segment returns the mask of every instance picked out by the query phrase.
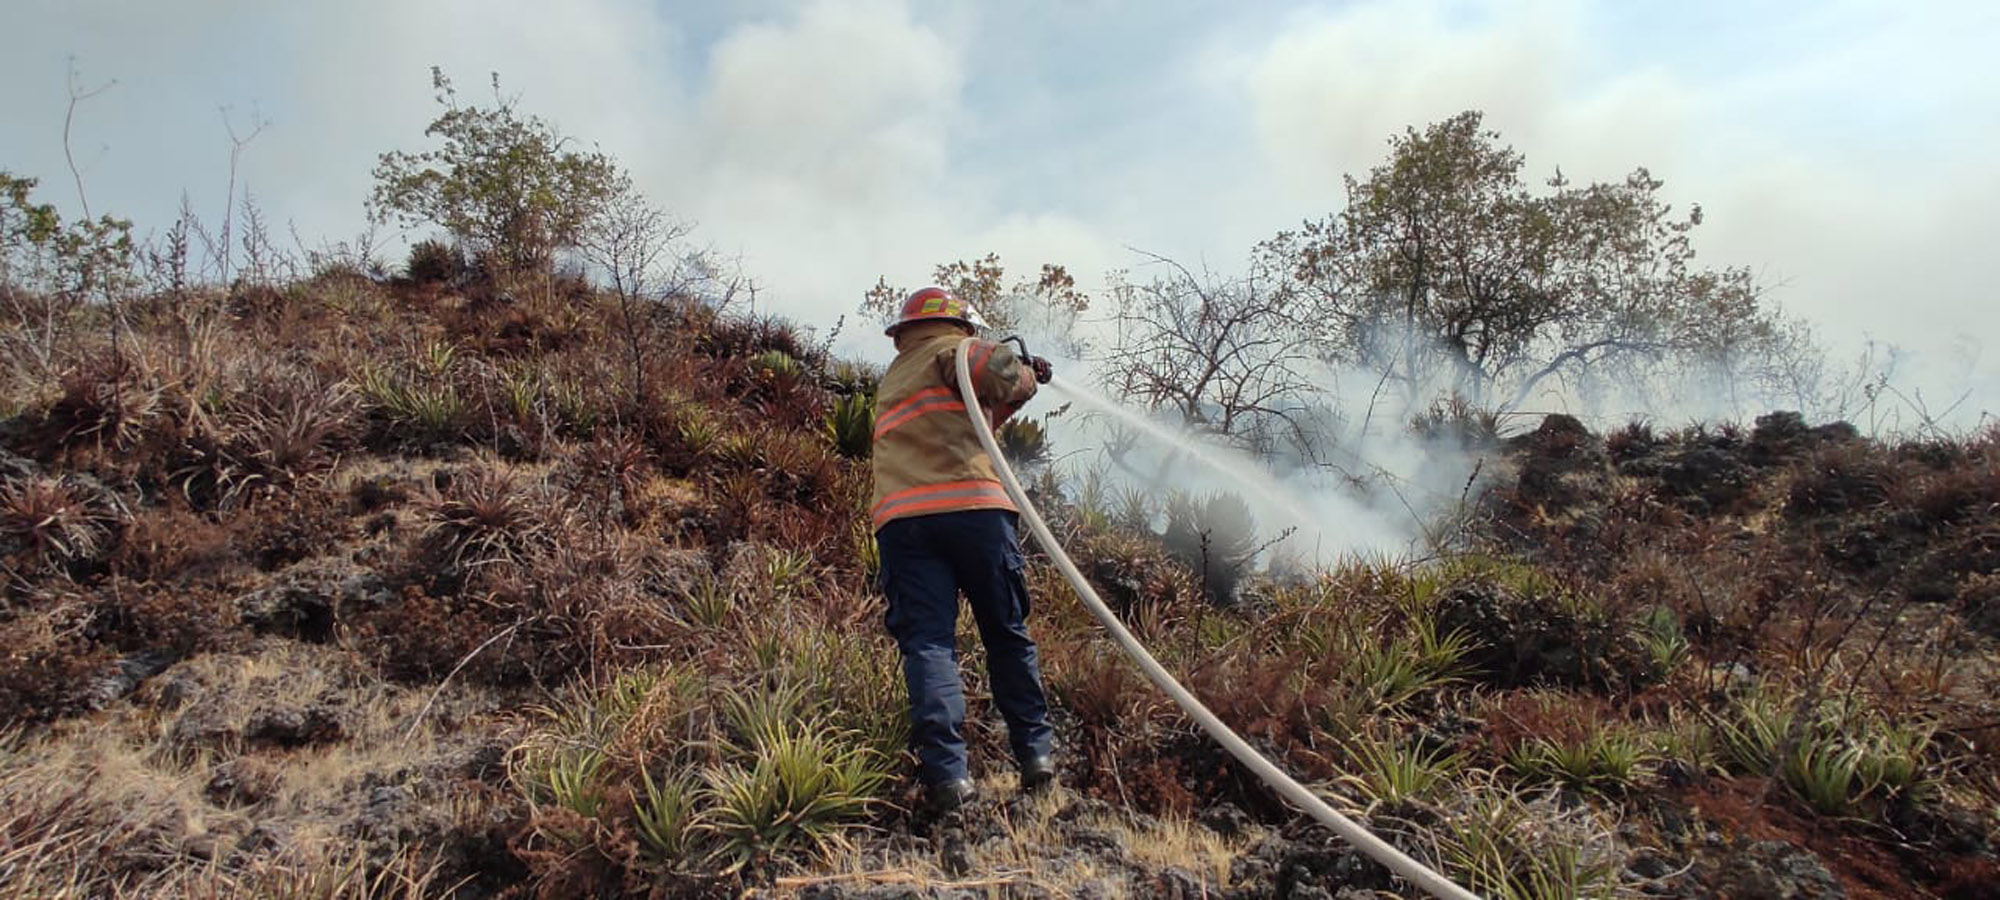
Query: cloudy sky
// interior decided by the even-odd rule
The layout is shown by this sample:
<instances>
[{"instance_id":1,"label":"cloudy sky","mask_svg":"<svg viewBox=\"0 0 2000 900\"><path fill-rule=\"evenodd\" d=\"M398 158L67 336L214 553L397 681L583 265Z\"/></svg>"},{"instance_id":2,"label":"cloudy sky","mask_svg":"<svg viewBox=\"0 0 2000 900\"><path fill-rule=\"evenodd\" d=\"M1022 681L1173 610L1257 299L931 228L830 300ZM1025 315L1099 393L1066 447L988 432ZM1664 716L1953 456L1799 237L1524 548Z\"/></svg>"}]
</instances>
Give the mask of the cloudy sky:
<instances>
[{"instance_id":1,"label":"cloudy sky","mask_svg":"<svg viewBox=\"0 0 2000 900\"><path fill-rule=\"evenodd\" d=\"M78 107L71 140L92 206L160 228L187 196L205 218L220 218L233 127L269 122L245 150L240 174L268 215L314 243L357 235L377 153L423 146L422 129L436 113L427 71L437 64L477 99L494 71L523 107L620 159L653 198L698 224L698 239L743 261L769 309L824 328L880 276L912 285L936 263L996 251L1021 271L1060 261L1086 279L1141 263L1130 247L1233 271L1258 239L1338 209L1340 177L1381 162L1388 135L1475 107L1528 159L1530 174L1604 180L1647 165L1678 203L1701 202L1708 216L1696 244L1709 263L1753 266L1788 310L1814 321L1843 353L1871 337L1918 351L1932 394L1981 385L1971 404L1999 411L2000 307L1987 267L1999 205L2000 5L1989 2L1630 0L1287 2L1280 0L738 0L352 0L279 4L230 0L14 0L0 75L0 168L43 179L43 196L76 207L61 140L71 60L82 88L116 83Z\"/></svg>"}]
</instances>

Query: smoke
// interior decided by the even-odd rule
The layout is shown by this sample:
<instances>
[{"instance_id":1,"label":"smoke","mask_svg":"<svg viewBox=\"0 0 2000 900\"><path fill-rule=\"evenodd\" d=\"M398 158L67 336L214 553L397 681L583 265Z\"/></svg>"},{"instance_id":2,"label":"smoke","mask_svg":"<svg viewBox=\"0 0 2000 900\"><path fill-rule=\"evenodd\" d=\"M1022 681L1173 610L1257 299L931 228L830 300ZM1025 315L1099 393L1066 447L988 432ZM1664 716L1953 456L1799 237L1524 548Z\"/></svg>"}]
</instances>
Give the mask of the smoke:
<instances>
[{"instance_id":1,"label":"smoke","mask_svg":"<svg viewBox=\"0 0 2000 900\"><path fill-rule=\"evenodd\" d=\"M1202 430L1172 416L1125 405L1097 390L1104 379L1084 360L1059 360L1057 380L1024 415L1043 414L1061 480L1077 497L1115 512L1141 500L1161 528L1165 507L1175 496L1201 498L1225 493L1243 500L1255 521L1258 545L1269 544L1266 560L1275 567L1314 569L1352 557L1399 558L1421 553L1451 536L1452 516L1465 511L1472 477L1487 466L1481 447L1469 447L1444 435L1423 435L1409 428L1414 410L1370 390L1375 380L1359 372L1327 380L1328 390L1297 418L1312 446L1277 455L1246 450L1240 439Z\"/></svg>"}]
</instances>

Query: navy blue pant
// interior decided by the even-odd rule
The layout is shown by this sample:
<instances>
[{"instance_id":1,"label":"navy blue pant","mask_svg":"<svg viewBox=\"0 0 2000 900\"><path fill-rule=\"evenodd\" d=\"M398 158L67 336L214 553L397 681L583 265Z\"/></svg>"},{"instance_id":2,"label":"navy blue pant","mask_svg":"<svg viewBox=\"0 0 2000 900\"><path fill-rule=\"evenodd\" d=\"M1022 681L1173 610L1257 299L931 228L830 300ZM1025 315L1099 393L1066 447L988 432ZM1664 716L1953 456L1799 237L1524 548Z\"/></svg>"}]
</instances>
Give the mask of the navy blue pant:
<instances>
[{"instance_id":1,"label":"navy blue pant","mask_svg":"<svg viewBox=\"0 0 2000 900\"><path fill-rule=\"evenodd\" d=\"M966 702L958 672L955 638L959 591L965 593L987 654L989 676L994 702L1005 720L1017 762L1049 754L1051 735L1036 646L1024 627L1030 608L1014 511L972 510L895 519L877 531L883 585L888 598L887 627L900 649L909 697L912 741L921 763L921 777L928 785L967 776L966 751L962 730Z\"/></svg>"}]
</instances>

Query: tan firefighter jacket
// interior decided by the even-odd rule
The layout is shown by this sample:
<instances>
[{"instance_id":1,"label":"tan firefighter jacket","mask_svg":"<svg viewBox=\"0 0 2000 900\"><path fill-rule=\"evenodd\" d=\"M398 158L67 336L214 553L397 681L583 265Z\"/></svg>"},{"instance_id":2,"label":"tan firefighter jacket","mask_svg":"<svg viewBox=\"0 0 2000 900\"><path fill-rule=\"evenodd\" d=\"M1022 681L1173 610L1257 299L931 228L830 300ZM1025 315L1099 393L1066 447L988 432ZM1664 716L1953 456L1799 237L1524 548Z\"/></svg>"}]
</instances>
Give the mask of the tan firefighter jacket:
<instances>
[{"instance_id":1,"label":"tan firefighter jacket","mask_svg":"<svg viewBox=\"0 0 2000 900\"><path fill-rule=\"evenodd\" d=\"M998 479L994 464L983 448L958 393L955 352L965 333L950 323L918 323L904 329L898 342L902 349L879 382L873 436L874 493L871 508L872 527L877 530L896 518L975 509L1016 509ZM995 428L1035 394L1037 387L1032 367L1024 363L1010 345L975 338L968 359L976 395Z\"/></svg>"}]
</instances>

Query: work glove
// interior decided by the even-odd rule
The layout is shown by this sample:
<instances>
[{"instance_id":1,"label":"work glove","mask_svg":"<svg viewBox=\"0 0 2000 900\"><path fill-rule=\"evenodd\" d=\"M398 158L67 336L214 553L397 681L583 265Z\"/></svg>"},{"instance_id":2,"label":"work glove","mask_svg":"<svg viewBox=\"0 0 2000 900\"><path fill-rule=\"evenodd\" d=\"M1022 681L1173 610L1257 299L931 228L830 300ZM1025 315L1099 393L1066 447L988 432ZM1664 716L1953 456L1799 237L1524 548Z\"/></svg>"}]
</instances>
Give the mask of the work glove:
<instances>
[{"instance_id":1,"label":"work glove","mask_svg":"<svg viewBox=\"0 0 2000 900\"><path fill-rule=\"evenodd\" d=\"M1034 372L1036 381L1041 384L1048 384L1053 377L1053 367L1046 358L1035 357L1030 359L1030 364Z\"/></svg>"}]
</instances>

